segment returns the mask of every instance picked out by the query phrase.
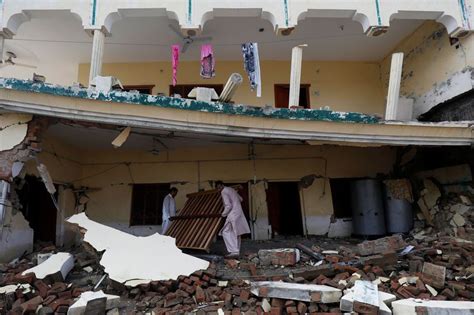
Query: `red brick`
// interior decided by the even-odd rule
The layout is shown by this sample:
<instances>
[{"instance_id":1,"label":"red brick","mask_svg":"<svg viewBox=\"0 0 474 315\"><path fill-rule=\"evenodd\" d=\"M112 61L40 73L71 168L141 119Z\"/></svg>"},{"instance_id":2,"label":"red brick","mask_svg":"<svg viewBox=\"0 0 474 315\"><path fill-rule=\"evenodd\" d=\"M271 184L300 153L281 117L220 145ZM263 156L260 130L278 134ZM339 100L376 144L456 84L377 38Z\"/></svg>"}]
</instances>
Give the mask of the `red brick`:
<instances>
[{"instance_id":1,"label":"red brick","mask_svg":"<svg viewBox=\"0 0 474 315\"><path fill-rule=\"evenodd\" d=\"M200 303L206 301L206 295L204 291L200 286L196 287L195 297L197 302Z\"/></svg>"},{"instance_id":2,"label":"red brick","mask_svg":"<svg viewBox=\"0 0 474 315\"><path fill-rule=\"evenodd\" d=\"M59 282L57 282L53 284L51 288L48 292L48 295L59 294L57 293L62 292L66 290L67 289L67 285L65 283Z\"/></svg>"},{"instance_id":3,"label":"red brick","mask_svg":"<svg viewBox=\"0 0 474 315\"><path fill-rule=\"evenodd\" d=\"M237 260L233 259L227 259L226 258L225 263L230 269L234 269L238 267L239 263Z\"/></svg>"},{"instance_id":4,"label":"red brick","mask_svg":"<svg viewBox=\"0 0 474 315\"><path fill-rule=\"evenodd\" d=\"M41 297L44 298L47 296L48 291L50 288L48 285L41 280L36 280L33 285L36 289Z\"/></svg>"},{"instance_id":5,"label":"red brick","mask_svg":"<svg viewBox=\"0 0 474 315\"><path fill-rule=\"evenodd\" d=\"M62 305L69 306L73 303L72 300L58 299L57 299L48 305L54 310L55 312L57 308Z\"/></svg>"},{"instance_id":6,"label":"red brick","mask_svg":"<svg viewBox=\"0 0 474 315\"><path fill-rule=\"evenodd\" d=\"M23 276L20 272L19 274L15 275L14 280L17 283L28 284L32 284L36 281L36 277L34 273L28 273L24 275Z\"/></svg>"},{"instance_id":7,"label":"red brick","mask_svg":"<svg viewBox=\"0 0 474 315\"><path fill-rule=\"evenodd\" d=\"M334 281L338 282L338 281L346 279L350 277L350 274L347 272L342 272L344 273L340 273L336 275L333 279Z\"/></svg>"},{"instance_id":8,"label":"red brick","mask_svg":"<svg viewBox=\"0 0 474 315\"><path fill-rule=\"evenodd\" d=\"M384 271L381 267L377 266L373 266L371 271L373 271L371 272L378 276L382 276L386 274L385 273Z\"/></svg>"},{"instance_id":9,"label":"red brick","mask_svg":"<svg viewBox=\"0 0 474 315\"><path fill-rule=\"evenodd\" d=\"M416 286L419 291L422 292L426 292L427 290L423 282L419 279L416 282Z\"/></svg>"},{"instance_id":10,"label":"red brick","mask_svg":"<svg viewBox=\"0 0 474 315\"><path fill-rule=\"evenodd\" d=\"M271 307L271 309L270 314L273 315L282 315L282 308L277 306L275 306Z\"/></svg>"},{"instance_id":11,"label":"red brick","mask_svg":"<svg viewBox=\"0 0 474 315\"><path fill-rule=\"evenodd\" d=\"M400 286L396 292L400 295L404 297L406 299L410 298L414 298L415 296L409 291L404 287L402 286Z\"/></svg>"},{"instance_id":12,"label":"red brick","mask_svg":"<svg viewBox=\"0 0 474 315\"><path fill-rule=\"evenodd\" d=\"M250 296L250 292L247 290L242 290L240 294L240 299L244 302L248 301L248 300Z\"/></svg>"},{"instance_id":13,"label":"red brick","mask_svg":"<svg viewBox=\"0 0 474 315\"><path fill-rule=\"evenodd\" d=\"M42 297L41 296L37 296L27 301L22 304L21 305L24 311L24 313L28 314L35 313L38 307L43 301Z\"/></svg>"},{"instance_id":14,"label":"red brick","mask_svg":"<svg viewBox=\"0 0 474 315\"><path fill-rule=\"evenodd\" d=\"M232 309L232 315L241 315L241 311L240 308L236 308Z\"/></svg>"},{"instance_id":15,"label":"red brick","mask_svg":"<svg viewBox=\"0 0 474 315\"><path fill-rule=\"evenodd\" d=\"M459 290L458 293L459 296L464 297L471 300L471 301L474 300L474 293L473 291L463 290Z\"/></svg>"},{"instance_id":16,"label":"red brick","mask_svg":"<svg viewBox=\"0 0 474 315\"><path fill-rule=\"evenodd\" d=\"M56 301L56 296L52 295L51 295L49 296L48 296L44 299L43 304L43 305L47 305L51 304L55 299Z\"/></svg>"},{"instance_id":17,"label":"red brick","mask_svg":"<svg viewBox=\"0 0 474 315\"><path fill-rule=\"evenodd\" d=\"M59 292L58 294L58 298L69 299L73 298L72 297L72 293L69 289L68 291Z\"/></svg>"},{"instance_id":18,"label":"red brick","mask_svg":"<svg viewBox=\"0 0 474 315\"><path fill-rule=\"evenodd\" d=\"M299 302L297 306L298 313L301 315L304 314L306 314L307 310L307 307L305 303L301 302Z\"/></svg>"}]
</instances>

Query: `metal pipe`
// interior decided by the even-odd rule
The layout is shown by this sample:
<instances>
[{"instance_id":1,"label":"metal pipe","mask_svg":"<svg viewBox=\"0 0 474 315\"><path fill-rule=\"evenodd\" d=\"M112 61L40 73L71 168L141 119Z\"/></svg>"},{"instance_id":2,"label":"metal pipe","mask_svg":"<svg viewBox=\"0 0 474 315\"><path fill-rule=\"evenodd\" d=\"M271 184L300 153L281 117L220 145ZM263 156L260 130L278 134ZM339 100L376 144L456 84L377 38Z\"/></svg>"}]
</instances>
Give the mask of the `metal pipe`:
<instances>
[{"instance_id":1,"label":"metal pipe","mask_svg":"<svg viewBox=\"0 0 474 315\"><path fill-rule=\"evenodd\" d=\"M2 190L0 198L0 240L2 239L3 229L4 228L7 208L7 204L6 203L8 202L7 195L9 190L10 184L7 182L2 180L1 182L2 186Z\"/></svg>"}]
</instances>

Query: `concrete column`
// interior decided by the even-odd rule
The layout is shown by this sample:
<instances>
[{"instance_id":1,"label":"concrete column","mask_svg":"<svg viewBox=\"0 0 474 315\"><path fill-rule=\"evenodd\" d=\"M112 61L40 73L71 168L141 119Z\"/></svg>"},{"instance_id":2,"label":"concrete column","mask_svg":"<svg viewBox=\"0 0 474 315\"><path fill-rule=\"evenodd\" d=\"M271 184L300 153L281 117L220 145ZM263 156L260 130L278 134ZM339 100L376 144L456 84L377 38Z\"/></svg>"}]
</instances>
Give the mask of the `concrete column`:
<instances>
[{"instance_id":1,"label":"concrete column","mask_svg":"<svg viewBox=\"0 0 474 315\"><path fill-rule=\"evenodd\" d=\"M393 53L392 56L389 83L387 99L385 116L385 120L397 120L397 115L399 99L401 79L402 74L403 60L403 53Z\"/></svg>"},{"instance_id":2,"label":"concrete column","mask_svg":"<svg viewBox=\"0 0 474 315\"><path fill-rule=\"evenodd\" d=\"M290 108L293 106L299 106L300 89L301 73L302 61L302 57L303 47L308 47L305 43L304 45L300 45L296 46L292 49L291 70L290 80L289 103L288 103Z\"/></svg>"},{"instance_id":3,"label":"concrete column","mask_svg":"<svg viewBox=\"0 0 474 315\"><path fill-rule=\"evenodd\" d=\"M4 35L0 34L0 62L1 64L1 60L2 62L4 58Z\"/></svg>"},{"instance_id":4,"label":"concrete column","mask_svg":"<svg viewBox=\"0 0 474 315\"><path fill-rule=\"evenodd\" d=\"M105 34L100 30L94 30L93 39L93 45L92 50L90 70L89 81L89 85L96 76L101 75L104 48L105 38Z\"/></svg>"}]
</instances>

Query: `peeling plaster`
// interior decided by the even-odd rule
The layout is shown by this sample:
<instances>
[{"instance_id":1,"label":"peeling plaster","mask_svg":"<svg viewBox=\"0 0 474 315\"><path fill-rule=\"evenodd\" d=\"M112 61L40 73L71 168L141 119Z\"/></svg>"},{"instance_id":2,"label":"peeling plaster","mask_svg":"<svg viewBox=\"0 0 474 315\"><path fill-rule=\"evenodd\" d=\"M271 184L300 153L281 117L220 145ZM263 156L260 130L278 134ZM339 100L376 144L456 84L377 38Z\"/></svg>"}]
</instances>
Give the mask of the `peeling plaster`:
<instances>
[{"instance_id":1,"label":"peeling plaster","mask_svg":"<svg viewBox=\"0 0 474 315\"><path fill-rule=\"evenodd\" d=\"M17 145L21 143L25 138L27 134L28 128L28 122L32 120L32 115L24 114L9 113L0 114L0 151L5 151L13 149Z\"/></svg>"},{"instance_id":2,"label":"peeling plaster","mask_svg":"<svg viewBox=\"0 0 474 315\"><path fill-rule=\"evenodd\" d=\"M28 221L24 217L22 213L18 211L14 214L12 213L12 209L9 205L7 208L4 227L0 235L0 263L7 263L27 252L32 252L33 248L33 229L29 225Z\"/></svg>"},{"instance_id":3,"label":"peeling plaster","mask_svg":"<svg viewBox=\"0 0 474 315\"><path fill-rule=\"evenodd\" d=\"M474 87L474 68L469 67L461 71L455 73L447 80L434 84L432 89L423 95L410 95L415 100L414 105L414 118L428 111L435 106L473 89Z\"/></svg>"},{"instance_id":4,"label":"peeling plaster","mask_svg":"<svg viewBox=\"0 0 474 315\"><path fill-rule=\"evenodd\" d=\"M284 108L260 107L236 104L205 102L193 100L143 94L120 91L112 91L108 93L104 93L82 88L72 87L67 87L51 84L36 83L28 80L22 80L11 78L0 78L0 89L12 90L47 94L59 96L70 97L111 102L133 104L187 110L235 115L240 115L256 117L264 117L281 119L321 121L349 122L370 124L378 122L378 118L366 114L351 112L338 112L329 110L315 109L302 109L296 110Z\"/></svg>"}]
</instances>

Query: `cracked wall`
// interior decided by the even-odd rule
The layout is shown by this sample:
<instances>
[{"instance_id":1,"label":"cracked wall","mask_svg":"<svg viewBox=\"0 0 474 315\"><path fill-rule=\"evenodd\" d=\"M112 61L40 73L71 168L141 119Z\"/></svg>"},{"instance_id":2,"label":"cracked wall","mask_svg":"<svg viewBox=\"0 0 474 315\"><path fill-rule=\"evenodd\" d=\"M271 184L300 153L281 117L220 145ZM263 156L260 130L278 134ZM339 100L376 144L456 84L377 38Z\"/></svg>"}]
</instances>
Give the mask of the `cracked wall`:
<instances>
[{"instance_id":1,"label":"cracked wall","mask_svg":"<svg viewBox=\"0 0 474 315\"><path fill-rule=\"evenodd\" d=\"M77 184L98 189L88 194L87 213L91 219L137 235L147 235L161 230L159 226L130 226L130 214L133 183L171 183L179 189L177 200L177 209L182 208L186 199L186 194L211 187L208 181L219 180L234 183L252 182L255 178L259 184L250 188L252 194L250 202L255 208L250 210L257 227L255 238L266 239L269 234L265 189L262 183L266 181L300 181L302 177L312 174L334 178L374 176L378 173L388 173L393 164L395 151L390 148L363 148L328 146L282 145L277 146L267 145L256 146L257 161L248 160L248 149L247 145L227 144L205 147L178 148L163 151L157 156L143 151L106 148L82 150L82 179ZM305 230L310 234L325 234L329 232L333 212L331 192L328 178L316 178L312 185L301 191L300 198L304 208L294 214L304 216Z\"/></svg>"},{"instance_id":2,"label":"cracked wall","mask_svg":"<svg viewBox=\"0 0 474 315\"><path fill-rule=\"evenodd\" d=\"M426 112L436 105L472 89L474 85L474 36L460 39L456 44L451 45L449 37L444 26L433 21L429 21L420 26L416 31L400 43L392 52L404 52L403 70L400 91L400 96L414 99L413 115L414 118ZM383 83L384 95L386 95L390 68L391 53L381 63L381 75Z\"/></svg>"}]
</instances>

